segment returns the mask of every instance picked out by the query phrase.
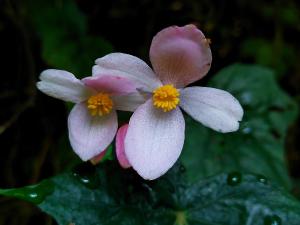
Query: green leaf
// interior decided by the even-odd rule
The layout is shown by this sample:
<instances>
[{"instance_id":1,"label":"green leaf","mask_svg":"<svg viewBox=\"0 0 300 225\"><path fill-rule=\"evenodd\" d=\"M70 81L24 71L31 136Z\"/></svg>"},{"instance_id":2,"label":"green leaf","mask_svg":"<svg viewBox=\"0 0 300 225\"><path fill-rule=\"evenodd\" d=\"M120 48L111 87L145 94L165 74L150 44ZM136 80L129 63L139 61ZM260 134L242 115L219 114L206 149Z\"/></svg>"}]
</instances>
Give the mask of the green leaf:
<instances>
[{"instance_id":1,"label":"green leaf","mask_svg":"<svg viewBox=\"0 0 300 225\"><path fill-rule=\"evenodd\" d=\"M51 192L47 192L43 202L38 205L41 209L54 217L60 225L66 225L72 223L80 225L111 225L115 224L122 225L149 225L195 225L238 225L242 224L253 225L265 225L277 220L281 224L298 225L300 220L300 203L282 189L270 183L266 178L256 175L243 175L239 173L222 174L191 185L185 182L184 176L185 172L179 167L175 167L168 174L157 180L149 182L141 179L131 170L123 170L117 165L110 162L102 164L96 168L86 164L82 164L72 173L66 173L53 178L46 182L52 183ZM19 193L26 189L13 189ZM10 195L18 197L11 190ZM46 189L43 181L41 185Z\"/></svg>"},{"instance_id":2,"label":"green leaf","mask_svg":"<svg viewBox=\"0 0 300 225\"><path fill-rule=\"evenodd\" d=\"M52 181L50 180L46 180L37 185L33 185L21 188L4 189L0 190L0 194L4 196L6 196L18 198L35 204L39 204L43 202L47 196L52 194L54 190L54 185Z\"/></svg>"},{"instance_id":3,"label":"green leaf","mask_svg":"<svg viewBox=\"0 0 300 225\"><path fill-rule=\"evenodd\" d=\"M296 63L297 58L296 53L293 47L283 41L281 37L278 37L273 40L268 40L260 38L249 38L242 42L241 47L240 46L242 56L244 57L253 59L255 63L272 68L276 71L276 75L282 76L286 74L289 68ZM273 56L276 55L276 57Z\"/></svg>"},{"instance_id":4,"label":"green leaf","mask_svg":"<svg viewBox=\"0 0 300 225\"><path fill-rule=\"evenodd\" d=\"M284 142L288 126L293 122L297 115L297 110L296 103L280 89L275 80L273 72L263 67L257 66L235 64L220 71L212 80L209 86L226 90L233 94L240 102L244 109L244 117L238 132L226 134L217 133L205 127L188 117L186 119L186 135L185 144L182 157L183 163L187 168L188 175L191 181L196 181L200 178L202 178L222 172L228 172L234 170L262 174L288 188L290 187L290 181L284 157Z\"/></svg>"}]
</instances>

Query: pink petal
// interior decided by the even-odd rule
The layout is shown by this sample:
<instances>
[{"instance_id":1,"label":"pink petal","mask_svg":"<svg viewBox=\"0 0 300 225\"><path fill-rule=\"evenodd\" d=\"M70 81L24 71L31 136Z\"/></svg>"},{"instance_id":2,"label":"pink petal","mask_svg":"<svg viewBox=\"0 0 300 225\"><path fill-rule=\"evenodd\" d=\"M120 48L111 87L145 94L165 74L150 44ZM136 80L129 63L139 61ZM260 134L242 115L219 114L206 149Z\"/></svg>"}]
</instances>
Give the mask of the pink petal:
<instances>
[{"instance_id":1,"label":"pink petal","mask_svg":"<svg viewBox=\"0 0 300 225\"><path fill-rule=\"evenodd\" d=\"M107 149L106 149L103 151L98 155L97 155L91 159L90 158L90 162L94 165L97 165L99 162L100 164L100 162L104 157L107 151Z\"/></svg>"},{"instance_id":2,"label":"pink petal","mask_svg":"<svg viewBox=\"0 0 300 225\"><path fill-rule=\"evenodd\" d=\"M42 72L40 76L40 80L37 84L37 88L41 91L48 95L65 101L69 101L74 103L78 103L84 101L92 94L93 94L93 90L87 87L71 73L61 70L49 69Z\"/></svg>"},{"instance_id":3,"label":"pink petal","mask_svg":"<svg viewBox=\"0 0 300 225\"><path fill-rule=\"evenodd\" d=\"M129 163L125 154L124 141L127 132L128 126L128 124L126 124L119 128L119 129L116 136L116 155L120 165L121 165L121 167L125 169L131 167L130 163Z\"/></svg>"},{"instance_id":4,"label":"pink petal","mask_svg":"<svg viewBox=\"0 0 300 225\"><path fill-rule=\"evenodd\" d=\"M100 92L103 91L109 93L120 95L128 94L129 93L136 92L136 88L133 82L126 78L118 76L114 76L102 75L103 76L99 76L87 77L82 80L85 85L95 90Z\"/></svg>"},{"instance_id":5,"label":"pink petal","mask_svg":"<svg viewBox=\"0 0 300 225\"><path fill-rule=\"evenodd\" d=\"M100 76L104 75L125 77L135 82L136 87L145 91L153 92L151 91L162 84L161 83L157 76L156 76L152 70L145 62L138 58L134 56L128 54L120 53L112 53L100 58L95 61L97 65L93 66L93 76Z\"/></svg>"},{"instance_id":6,"label":"pink petal","mask_svg":"<svg viewBox=\"0 0 300 225\"><path fill-rule=\"evenodd\" d=\"M193 118L204 125L212 129L222 133L231 132L238 130L239 126L239 121L241 121L243 116L243 110L237 99L236 99L229 93L225 91L219 89L203 87L189 87L182 90L181 93L180 106Z\"/></svg>"},{"instance_id":7,"label":"pink petal","mask_svg":"<svg viewBox=\"0 0 300 225\"><path fill-rule=\"evenodd\" d=\"M139 175L146 179L152 180L161 176L169 170L174 164L178 158L182 150L184 141L185 124L183 116L179 108L176 109L169 112L164 112L161 110L154 108L152 104L152 100L148 100L145 104L142 105L135 111L130 120L125 140L125 152L129 162Z\"/></svg>"},{"instance_id":8,"label":"pink petal","mask_svg":"<svg viewBox=\"0 0 300 225\"><path fill-rule=\"evenodd\" d=\"M112 141L117 131L118 124L117 123L117 115L115 111L113 111L109 114L105 116L91 116L86 106L85 102L76 104L70 113L68 120L69 137L71 145L76 154L84 161L88 160L96 156L105 150Z\"/></svg>"},{"instance_id":9,"label":"pink petal","mask_svg":"<svg viewBox=\"0 0 300 225\"><path fill-rule=\"evenodd\" d=\"M177 88L183 87L202 78L202 77L206 75L211 66L212 56L208 41L202 32L193 25L187 25L183 27L174 26L166 28L161 31L153 38L150 50L150 59L155 72L160 78L164 84L174 84Z\"/></svg>"},{"instance_id":10,"label":"pink petal","mask_svg":"<svg viewBox=\"0 0 300 225\"><path fill-rule=\"evenodd\" d=\"M112 96L113 101L117 110L126 111L130 111L132 112L136 110L141 104L145 103L146 99L147 99L146 96L141 95L139 92L135 92L130 94L121 96L121 95L116 96Z\"/></svg>"}]
</instances>

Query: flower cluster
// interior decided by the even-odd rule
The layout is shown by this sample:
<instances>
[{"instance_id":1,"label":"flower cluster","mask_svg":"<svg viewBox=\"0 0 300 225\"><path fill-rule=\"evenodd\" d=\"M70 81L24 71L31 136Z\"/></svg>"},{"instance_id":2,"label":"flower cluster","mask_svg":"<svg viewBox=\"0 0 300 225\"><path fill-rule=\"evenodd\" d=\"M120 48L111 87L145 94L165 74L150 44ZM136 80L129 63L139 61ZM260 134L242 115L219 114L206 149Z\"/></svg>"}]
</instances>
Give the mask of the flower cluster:
<instances>
[{"instance_id":1,"label":"flower cluster","mask_svg":"<svg viewBox=\"0 0 300 225\"><path fill-rule=\"evenodd\" d=\"M51 69L43 71L37 84L38 89L50 96L72 102L76 104L70 113L68 120L69 137L72 148L83 161L91 160L103 153L113 140L116 134L116 154L121 166L125 168L132 167L141 176L145 179L153 180L167 172L174 164L178 158L184 145L185 129L185 123L181 108L195 120L212 129L223 133L236 131L239 127L239 122L243 116L243 110L239 103L232 95L225 91L213 88L203 87L185 87L188 85L204 77L210 68L212 59L209 41L198 28L193 25L187 25L183 27L174 26L163 29L153 38L150 49L150 60L152 64L152 69L142 60L134 56L121 53L112 53L96 60L92 70L92 76L79 80L71 73L64 71ZM115 110L132 111L133 113L128 124L118 129L117 114Z\"/></svg>"}]
</instances>

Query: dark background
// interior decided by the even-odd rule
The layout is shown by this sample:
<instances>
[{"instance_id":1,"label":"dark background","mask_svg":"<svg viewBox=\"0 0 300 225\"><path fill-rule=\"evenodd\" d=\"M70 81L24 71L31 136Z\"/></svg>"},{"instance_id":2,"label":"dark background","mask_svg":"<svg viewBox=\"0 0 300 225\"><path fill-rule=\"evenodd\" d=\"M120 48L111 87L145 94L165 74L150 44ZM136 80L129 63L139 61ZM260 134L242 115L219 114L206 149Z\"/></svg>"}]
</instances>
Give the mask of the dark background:
<instances>
[{"instance_id":1,"label":"dark background","mask_svg":"<svg viewBox=\"0 0 300 225\"><path fill-rule=\"evenodd\" d=\"M139 57L148 62L148 52L152 37L160 30L171 25L184 25L190 23L196 24L212 42L213 63L209 75L199 84L204 84L216 71L234 62L257 63L274 69L280 86L300 103L300 32L300 3L295 0L275 1L240 0L235 2L222 0L172 0L168 1L156 0L113 0L107 1L85 0L27 0L23 1L11 0L0 0L0 52L1 56L0 67L1 80L0 85L0 147L1 151L0 164L0 188L19 187L35 183L45 178L66 170L79 161L70 148L66 132L66 124L69 106L63 102L46 96L36 90L35 84L41 71L48 68L56 68L68 70L81 77L90 75L94 59L113 51L128 53ZM0 224L57 224L50 218L31 205L11 198L0 198ZM300 178L299 117L297 122L290 127L286 142L286 156L290 169L290 174L295 178Z\"/></svg>"}]
</instances>

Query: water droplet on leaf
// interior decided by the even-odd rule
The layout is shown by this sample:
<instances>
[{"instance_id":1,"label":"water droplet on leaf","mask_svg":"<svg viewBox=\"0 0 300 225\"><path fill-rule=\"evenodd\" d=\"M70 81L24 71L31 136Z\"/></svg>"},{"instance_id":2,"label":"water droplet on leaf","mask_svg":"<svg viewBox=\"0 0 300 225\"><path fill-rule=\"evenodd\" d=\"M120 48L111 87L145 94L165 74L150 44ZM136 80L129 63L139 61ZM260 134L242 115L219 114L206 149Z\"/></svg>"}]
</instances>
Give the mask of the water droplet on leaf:
<instances>
[{"instance_id":1,"label":"water droplet on leaf","mask_svg":"<svg viewBox=\"0 0 300 225\"><path fill-rule=\"evenodd\" d=\"M250 127L244 127L242 130L243 133L246 134L250 134L252 132L252 128Z\"/></svg>"},{"instance_id":2,"label":"water droplet on leaf","mask_svg":"<svg viewBox=\"0 0 300 225\"><path fill-rule=\"evenodd\" d=\"M249 105L251 104L253 100L253 96L251 92L244 92L241 96L241 102L245 105Z\"/></svg>"},{"instance_id":3,"label":"water droplet on leaf","mask_svg":"<svg viewBox=\"0 0 300 225\"><path fill-rule=\"evenodd\" d=\"M264 220L264 225L280 225L282 224L281 219L279 216L275 215L271 216L266 216Z\"/></svg>"},{"instance_id":4,"label":"water droplet on leaf","mask_svg":"<svg viewBox=\"0 0 300 225\"><path fill-rule=\"evenodd\" d=\"M186 170L185 166L181 165L180 165L179 169L181 173L184 173Z\"/></svg>"},{"instance_id":5,"label":"water droplet on leaf","mask_svg":"<svg viewBox=\"0 0 300 225\"><path fill-rule=\"evenodd\" d=\"M231 172L233 173L229 173L227 177L227 183L232 186L238 185L242 180L242 176L241 173L237 172Z\"/></svg>"},{"instance_id":6,"label":"water droplet on leaf","mask_svg":"<svg viewBox=\"0 0 300 225\"><path fill-rule=\"evenodd\" d=\"M87 187L91 189L96 189L100 184L100 182L97 176L96 172L96 168L89 163L82 163L75 167L72 172L73 176L81 183Z\"/></svg>"},{"instance_id":7,"label":"water droplet on leaf","mask_svg":"<svg viewBox=\"0 0 300 225\"><path fill-rule=\"evenodd\" d=\"M54 185L52 181L46 180L47 181L42 181L41 183L36 185L13 189L1 190L0 193L1 194L5 196L15 197L23 200L31 202L35 204L39 204L42 203L47 196L53 193L54 189Z\"/></svg>"},{"instance_id":8,"label":"water droplet on leaf","mask_svg":"<svg viewBox=\"0 0 300 225\"><path fill-rule=\"evenodd\" d=\"M257 177L256 177L259 182L265 184L269 183L268 182L267 178L265 176L261 175L257 175Z\"/></svg>"}]
</instances>

